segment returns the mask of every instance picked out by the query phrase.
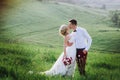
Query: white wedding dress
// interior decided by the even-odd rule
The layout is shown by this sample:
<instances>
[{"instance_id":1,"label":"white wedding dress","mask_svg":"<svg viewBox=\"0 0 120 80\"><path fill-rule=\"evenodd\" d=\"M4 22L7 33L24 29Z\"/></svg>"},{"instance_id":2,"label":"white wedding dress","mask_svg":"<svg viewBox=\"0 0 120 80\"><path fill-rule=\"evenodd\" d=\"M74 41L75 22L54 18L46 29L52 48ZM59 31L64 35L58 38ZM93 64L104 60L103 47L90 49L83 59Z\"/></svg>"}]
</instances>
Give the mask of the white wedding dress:
<instances>
[{"instance_id":1,"label":"white wedding dress","mask_svg":"<svg viewBox=\"0 0 120 80\"><path fill-rule=\"evenodd\" d=\"M61 54L55 63L50 70L48 70L42 73L46 73L44 74L52 76L55 75L68 76L73 76L75 69L75 64L76 52L75 41L74 37L74 33L73 31L70 35L71 38L70 38L69 42L73 42L73 45L69 47L66 48L66 53L67 57L72 57L72 61L70 65L65 66L62 60L63 58L64 53Z\"/></svg>"}]
</instances>

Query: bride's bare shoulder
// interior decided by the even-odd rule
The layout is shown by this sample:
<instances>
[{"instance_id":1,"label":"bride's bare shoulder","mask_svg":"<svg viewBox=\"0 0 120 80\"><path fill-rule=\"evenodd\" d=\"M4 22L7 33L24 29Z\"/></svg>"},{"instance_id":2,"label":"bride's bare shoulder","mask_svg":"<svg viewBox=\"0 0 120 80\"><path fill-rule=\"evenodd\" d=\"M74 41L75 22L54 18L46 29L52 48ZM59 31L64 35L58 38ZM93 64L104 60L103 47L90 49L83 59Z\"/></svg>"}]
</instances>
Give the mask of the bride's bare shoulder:
<instances>
[{"instance_id":1,"label":"bride's bare shoulder","mask_svg":"<svg viewBox=\"0 0 120 80\"><path fill-rule=\"evenodd\" d=\"M66 40L70 40L71 37L70 34L66 35L65 38Z\"/></svg>"}]
</instances>

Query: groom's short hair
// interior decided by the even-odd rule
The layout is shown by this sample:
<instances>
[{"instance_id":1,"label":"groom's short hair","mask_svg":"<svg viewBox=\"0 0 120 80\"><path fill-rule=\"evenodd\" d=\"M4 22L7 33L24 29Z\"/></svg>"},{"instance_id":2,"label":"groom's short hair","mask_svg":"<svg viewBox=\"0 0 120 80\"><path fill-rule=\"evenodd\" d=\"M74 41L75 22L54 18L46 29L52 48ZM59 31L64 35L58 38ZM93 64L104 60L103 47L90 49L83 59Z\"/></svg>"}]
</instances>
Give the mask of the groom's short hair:
<instances>
[{"instance_id":1,"label":"groom's short hair","mask_svg":"<svg viewBox=\"0 0 120 80\"><path fill-rule=\"evenodd\" d=\"M70 24L77 25L77 20L73 19L72 20L68 21L72 23Z\"/></svg>"}]
</instances>

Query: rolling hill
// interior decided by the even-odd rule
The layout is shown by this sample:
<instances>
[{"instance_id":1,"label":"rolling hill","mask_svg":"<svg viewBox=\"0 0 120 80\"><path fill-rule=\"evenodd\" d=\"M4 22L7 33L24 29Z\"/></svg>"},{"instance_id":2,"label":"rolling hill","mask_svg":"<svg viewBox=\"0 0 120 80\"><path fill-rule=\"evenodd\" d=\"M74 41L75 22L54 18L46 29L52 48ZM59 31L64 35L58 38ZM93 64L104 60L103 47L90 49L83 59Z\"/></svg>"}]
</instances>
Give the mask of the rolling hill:
<instances>
[{"instance_id":1,"label":"rolling hill","mask_svg":"<svg viewBox=\"0 0 120 80\"><path fill-rule=\"evenodd\" d=\"M106 20L108 16L109 12L105 10L88 8L65 3L42 3L39 1L34 1L30 0L32 1L27 1L23 3L22 2L18 5L17 3L16 6L17 7L11 6L6 14L5 12L1 19L1 21L5 21L0 23L3 25L1 29L2 33L0 36L0 40L2 41L13 42L20 42L36 44L44 46L58 47L62 47L62 45L63 41L61 36L59 36L58 30L60 25L64 24L68 24L68 21L73 18L78 20L79 26L86 28L91 35L93 39L93 43L92 50L103 51L107 49L109 51L118 52L120 52L120 49L119 51L116 47L120 47L119 46L119 38L118 38L120 35L118 30L117 32L117 28L114 28L110 27L106 24ZM106 45L115 46L114 50L110 50L112 49L112 47L108 48L109 47L104 46L104 44ZM109 44L112 42L113 42L113 44ZM48 41L49 39L49 43Z\"/></svg>"}]
</instances>

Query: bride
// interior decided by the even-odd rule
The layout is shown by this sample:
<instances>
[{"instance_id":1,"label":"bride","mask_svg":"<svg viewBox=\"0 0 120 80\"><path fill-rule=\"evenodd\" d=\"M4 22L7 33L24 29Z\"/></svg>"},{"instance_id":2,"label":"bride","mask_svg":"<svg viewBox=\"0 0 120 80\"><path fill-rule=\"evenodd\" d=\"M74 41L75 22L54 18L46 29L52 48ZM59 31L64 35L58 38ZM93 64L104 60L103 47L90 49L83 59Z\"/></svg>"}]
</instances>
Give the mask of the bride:
<instances>
[{"instance_id":1,"label":"bride","mask_svg":"<svg viewBox=\"0 0 120 80\"><path fill-rule=\"evenodd\" d=\"M68 76L72 76L73 78L75 69L75 63L76 53L75 42L74 37L75 33L73 31L70 35L68 26L64 25L62 25L59 30L59 32L64 38L64 52L62 52L62 53L57 60L50 70L48 70L44 72L41 73L43 74L52 76L55 75Z\"/></svg>"}]
</instances>

